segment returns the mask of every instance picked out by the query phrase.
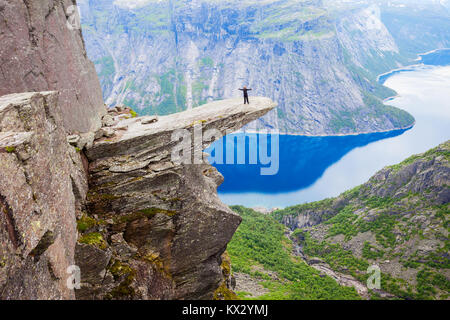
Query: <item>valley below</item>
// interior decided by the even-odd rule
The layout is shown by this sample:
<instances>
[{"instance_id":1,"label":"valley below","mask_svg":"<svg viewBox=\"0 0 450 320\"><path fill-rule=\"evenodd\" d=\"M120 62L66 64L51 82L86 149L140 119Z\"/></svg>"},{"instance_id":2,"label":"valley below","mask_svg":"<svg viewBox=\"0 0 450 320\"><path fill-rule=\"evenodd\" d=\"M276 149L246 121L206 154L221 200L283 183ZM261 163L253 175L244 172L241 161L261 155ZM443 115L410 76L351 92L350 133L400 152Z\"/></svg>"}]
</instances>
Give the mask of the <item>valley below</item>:
<instances>
[{"instance_id":1,"label":"valley below","mask_svg":"<svg viewBox=\"0 0 450 320\"><path fill-rule=\"evenodd\" d=\"M254 209L237 206L231 206L244 220L228 247L237 282L236 291L241 299L448 299L450 291L448 267L449 255L449 167L450 111L448 102L450 98L450 68L441 61L435 65L417 65L406 70L394 72L383 81L399 94L389 99L389 103L410 112L417 121L412 129L387 133L340 137L314 137L280 136L280 172L274 176L259 176L257 170L248 165L215 165L225 177L225 182L219 189L220 198L227 203L245 205ZM368 287L373 270L379 270L379 288ZM279 192L284 190L300 188L294 191Z\"/></svg>"},{"instance_id":2,"label":"valley below","mask_svg":"<svg viewBox=\"0 0 450 320\"><path fill-rule=\"evenodd\" d=\"M450 193L448 184L450 171L449 160L450 140L424 153L412 156L398 164L386 167L376 173L366 183L342 193L337 197L276 210L268 215L239 205L231 207L244 219L228 247L234 271L244 284L237 284L238 296L247 299L417 299L448 299L450 291L449 271L449 226L448 222ZM377 273L378 285L370 286L374 269Z\"/></svg>"}]
</instances>

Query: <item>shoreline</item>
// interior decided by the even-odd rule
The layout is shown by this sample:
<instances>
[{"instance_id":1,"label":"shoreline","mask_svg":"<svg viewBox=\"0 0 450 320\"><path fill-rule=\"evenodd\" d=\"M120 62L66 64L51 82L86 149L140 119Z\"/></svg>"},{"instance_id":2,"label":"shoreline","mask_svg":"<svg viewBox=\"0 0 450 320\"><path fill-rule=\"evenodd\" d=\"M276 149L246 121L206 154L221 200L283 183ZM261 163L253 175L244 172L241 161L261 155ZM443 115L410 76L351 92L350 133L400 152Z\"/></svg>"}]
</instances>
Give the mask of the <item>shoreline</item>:
<instances>
[{"instance_id":1,"label":"shoreline","mask_svg":"<svg viewBox=\"0 0 450 320\"><path fill-rule=\"evenodd\" d=\"M372 134L383 133L389 133L399 131L406 131L412 129L416 124L415 120L411 125L403 127L385 130L372 131L356 132L352 133L330 134L309 134L278 132L279 135L288 136L320 137L339 137L352 136ZM381 74L377 76L378 83L380 77L387 76L386 80L397 73L401 72L405 72L414 71L415 68L426 66L424 63L418 64L410 65L388 71L388 72ZM260 132L256 130L240 130L233 133L234 134L240 133L261 134L267 134L272 132ZM384 104L397 98L401 97L401 95L397 94L390 97L388 97L382 100ZM429 52L421 54L418 54L419 60L421 56L442 50L450 50L450 49L436 49Z\"/></svg>"},{"instance_id":2,"label":"shoreline","mask_svg":"<svg viewBox=\"0 0 450 320\"><path fill-rule=\"evenodd\" d=\"M412 129L417 123L416 119L414 119L414 122L410 125L404 127L391 129L387 130L382 130L366 132L360 132L341 134L323 134L317 135L311 134L289 133L284 132L282 133L278 132L279 135L292 136L317 137L338 137L353 136L373 134L391 133L401 131L405 131ZM403 66L401 67L379 75L377 78L378 81L380 77L385 76L386 78L383 83L389 78L397 74L397 73L414 71L418 69L418 68L430 66L431 67L436 67L433 65L429 65L422 63L418 64L415 64ZM273 206L273 207L260 204L256 206L248 206L259 213L264 214L268 214L278 209L283 208L287 208L291 206L285 204L281 206ZM233 133L249 133L270 134L269 130L261 130L261 132L257 130L240 130ZM400 97L401 97L400 93L383 99L383 104L387 104L388 102ZM426 53L422 54L418 54L418 59L415 61L419 61L420 57L427 54L442 50L443 49L436 49ZM305 201L302 203L308 203L312 201ZM220 192L218 192L220 198Z\"/></svg>"},{"instance_id":3,"label":"shoreline","mask_svg":"<svg viewBox=\"0 0 450 320\"><path fill-rule=\"evenodd\" d=\"M410 129L414 127L416 123L416 121L414 121L411 125L404 127L385 130L374 131L362 132L335 134L322 134L318 135L310 134L290 133L270 132L262 132L255 130L246 130L244 131L240 130L233 133L233 134L242 133L247 134L245 133L254 134L273 134L278 133L279 135L288 136L293 136L316 137L339 137L352 136L372 134L383 133L389 133L397 131L405 131Z\"/></svg>"},{"instance_id":4,"label":"shoreline","mask_svg":"<svg viewBox=\"0 0 450 320\"><path fill-rule=\"evenodd\" d=\"M420 57L434 53L440 51L450 50L450 48L439 48L441 49L436 49L423 53L418 54L418 59L420 59Z\"/></svg>"},{"instance_id":5,"label":"shoreline","mask_svg":"<svg viewBox=\"0 0 450 320\"><path fill-rule=\"evenodd\" d=\"M372 134L383 133L390 133L398 131L406 131L412 129L416 124L415 120L411 125L403 127L385 130L359 132L349 133L325 134L309 134L278 132L279 135L288 136L320 137L339 137L352 136ZM421 63L422 64L417 64L406 66L388 71L388 72L381 74L377 76L377 81L379 82L380 77L387 76L386 80L397 73L401 72L405 72L414 71L415 68L426 66L425 64ZM242 133L257 134L268 134L272 132L260 132L257 130L240 130L233 133L234 134ZM401 95L397 94L390 97L388 97L382 100L383 104L384 104L397 98L401 97ZM438 51L444 49L435 49L435 50L422 54L418 54L418 57Z\"/></svg>"},{"instance_id":6,"label":"shoreline","mask_svg":"<svg viewBox=\"0 0 450 320\"><path fill-rule=\"evenodd\" d=\"M396 73L406 71L406 72L410 71L414 71L415 68L425 66L429 66L428 64L424 63L423 62L423 57L441 51L449 51L450 49L450 48L439 48L441 49L436 49L426 52L422 53L418 53L416 59L412 60L413 62L417 62L419 63L402 66L400 67L381 74L377 76L376 81L382 84L390 77L390 76L395 74ZM384 81L380 82L380 78L385 77L383 76L387 76L387 77Z\"/></svg>"},{"instance_id":7,"label":"shoreline","mask_svg":"<svg viewBox=\"0 0 450 320\"><path fill-rule=\"evenodd\" d=\"M381 74L377 76L376 81L383 85L384 85L384 82L391 76L392 76L397 73L401 72L405 72L414 71L414 69L418 67L425 66L425 64L421 63L417 64L414 64L403 66L399 68L393 69L387 72ZM383 81L380 81L380 77L381 79L382 77L386 77L387 78Z\"/></svg>"}]
</instances>

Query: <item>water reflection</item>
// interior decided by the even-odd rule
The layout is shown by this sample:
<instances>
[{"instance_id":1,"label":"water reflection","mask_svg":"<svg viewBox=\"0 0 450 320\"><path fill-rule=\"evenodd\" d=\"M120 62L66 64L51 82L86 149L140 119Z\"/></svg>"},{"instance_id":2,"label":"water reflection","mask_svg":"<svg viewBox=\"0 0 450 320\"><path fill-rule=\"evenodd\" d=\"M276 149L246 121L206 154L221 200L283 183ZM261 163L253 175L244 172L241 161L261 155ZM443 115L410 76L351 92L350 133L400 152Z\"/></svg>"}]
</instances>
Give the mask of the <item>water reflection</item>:
<instances>
[{"instance_id":1,"label":"water reflection","mask_svg":"<svg viewBox=\"0 0 450 320\"><path fill-rule=\"evenodd\" d=\"M217 165L218 170L225 176L225 183L219 187L219 195L226 204L241 204L246 206L283 207L322 199L338 195L342 192L365 182L377 171L388 165L397 163L414 154L421 153L450 139L450 67L441 67L421 66L410 72L396 74L388 79L385 84L398 92L400 96L388 102L409 112L416 118L416 124L411 130L394 132L341 137L314 137L280 136L280 162L278 174L273 176L259 176L259 165Z\"/></svg>"},{"instance_id":2,"label":"water reflection","mask_svg":"<svg viewBox=\"0 0 450 320\"><path fill-rule=\"evenodd\" d=\"M245 154L246 159L245 164L216 164L215 167L225 176L225 181L219 188L220 193L252 192L269 193L280 193L293 191L308 187L320 178L328 167L340 160L343 156L356 147L361 147L375 141L397 136L401 134L406 130L399 130L394 132L357 135L353 136L317 137L292 136L284 135L279 135L279 147L273 150L279 149L279 172L274 175L260 175L260 169L268 166L259 164L249 164L249 153L257 149L257 139L267 139L271 150L270 136L260 135L253 133L241 133L224 137L224 141L220 141L215 143L226 145L228 140L233 139L235 161L232 163L238 163L237 158L238 154ZM206 151L216 155L211 150L215 148L215 144ZM225 149L223 163L226 163L226 153ZM239 142L245 138L245 144ZM245 153L241 152L245 149Z\"/></svg>"}]
</instances>

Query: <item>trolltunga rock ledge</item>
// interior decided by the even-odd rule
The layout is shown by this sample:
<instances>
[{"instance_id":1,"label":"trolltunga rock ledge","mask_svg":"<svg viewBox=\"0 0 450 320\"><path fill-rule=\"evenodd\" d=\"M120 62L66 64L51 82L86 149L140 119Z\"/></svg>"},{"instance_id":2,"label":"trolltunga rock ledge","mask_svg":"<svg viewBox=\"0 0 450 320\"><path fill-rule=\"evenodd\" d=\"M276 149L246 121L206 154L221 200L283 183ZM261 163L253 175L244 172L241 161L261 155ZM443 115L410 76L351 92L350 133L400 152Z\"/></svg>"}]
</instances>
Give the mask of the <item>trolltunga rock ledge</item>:
<instances>
[{"instance_id":1,"label":"trolltunga rock ledge","mask_svg":"<svg viewBox=\"0 0 450 320\"><path fill-rule=\"evenodd\" d=\"M217 101L191 110L157 118L148 116L133 118L120 107L110 111L103 121L107 135L96 134L97 139L86 147L86 154L89 161L89 192L87 198L87 211L90 219L97 221L81 235L96 233L103 237L102 248L93 248L80 243L76 249L76 262L81 268L83 286L81 290L75 291L78 299L99 299L103 298L122 299L202 299L221 298L216 289L229 287L231 280L223 264L226 259L223 255L227 245L242 219L219 200L216 192L217 186L223 182L223 177L208 163L191 165L177 164L171 161L172 148L180 141L172 141L172 133L178 129L185 129L192 133L201 125L202 130L216 129L219 134L229 133L262 116L276 106L269 98L252 98L252 105L243 105L241 99ZM203 149L212 141L203 141L203 145L191 146L191 151ZM99 279L98 274L106 275Z\"/></svg>"},{"instance_id":2,"label":"trolltunga rock ledge","mask_svg":"<svg viewBox=\"0 0 450 320\"><path fill-rule=\"evenodd\" d=\"M261 117L276 106L274 102L268 98L262 97L253 97L250 105L244 105L241 98L222 100L209 103L193 109L166 116L160 116L156 122L144 121L150 117L143 117L127 119L116 122L111 128L115 130L115 137L100 140L95 142L94 146L88 149L87 154L90 160L116 155L118 152L122 154L130 154L135 153L135 148L139 142L150 139L153 136L161 136L179 129L191 129L196 124L202 124L203 130L216 129L225 134L228 130L232 131L236 131L246 124Z\"/></svg>"},{"instance_id":3,"label":"trolltunga rock ledge","mask_svg":"<svg viewBox=\"0 0 450 320\"><path fill-rule=\"evenodd\" d=\"M171 133L177 129L194 130L195 124L201 123L205 129L215 128L222 133L237 129L271 110L276 105L266 98L253 98L252 105L242 105L240 99L220 101L178 114L162 117L157 120L151 117L131 118L130 109L117 107L102 118L104 127L96 132L88 132L81 136L72 135L67 139L57 92L33 92L0 96L0 226L0 290L0 299L206 299L223 297L232 283L229 261L224 250L242 219L219 200L216 190L223 178L210 164L180 165L171 162ZM67 287L67 267L75 264L81 268L81 289L74 290ZM84 149L71 147L81 140Z\"/></svg>"}]
</instances>

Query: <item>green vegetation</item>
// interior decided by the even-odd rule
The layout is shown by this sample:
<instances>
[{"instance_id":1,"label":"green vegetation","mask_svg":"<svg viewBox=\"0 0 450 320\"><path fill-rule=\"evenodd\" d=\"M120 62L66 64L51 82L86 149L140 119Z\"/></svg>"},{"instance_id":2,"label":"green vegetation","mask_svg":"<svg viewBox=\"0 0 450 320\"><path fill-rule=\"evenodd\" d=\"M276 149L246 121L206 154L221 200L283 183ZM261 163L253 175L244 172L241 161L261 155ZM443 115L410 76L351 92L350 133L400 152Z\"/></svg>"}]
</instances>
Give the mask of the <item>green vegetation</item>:
<instances>
[{"instance_id":1,"label":"green vegetation","mask_svg":"<svg viewBox=\"0 0 450 320\"><path fill-rule=\"evenodd\" d=\"M85 214L83 214L83 216L78 220L77 221L77 228L79 232L83 233L88 230L95 227L95 226L99 225L99 221L98 221L91 217Z\"/></svg>"},{"instance_id":2,"label":"green vegetation","mask_svg":"<svg viewBox=\"0 0 450 320\"><path fill-rule=\"evenodd\" d=\"M199 60L199 66L202 67L207 67L211 68L214 67L214 60L212 58L208 57L204 57Z\"/></svg>"},{"instance_id":3,"label":"green vegetation","mask_svg":"<svg viewBox=\"0 0 450 320\"><path fill-rule=\"evenodd\" d=\"M443 275L430 270L428 267L418 272L416 279L417 283L417 292L418 290L417 297L419 299L429 299L433 297L437 293L436 288L438 288L450 294L450 281Z\"/></svg>"},{"instance_id":4,"label":"green vegetation","mask_svg":"<svg viewBox=\"0 0 450 320\"><path fill-rule=\"evenodd\" d=\"M323 223L330 225L328 232L328 237L332 237L341 234L345 236L345 241L349 241L352 237L364 232L371 231L376 235L377 242L385 247L394 246L396 241L396 237L393 231L398 222L395 216L383 213L381 213L371 221L367 221L362 219L358 219L358 216L354 214L354 208L351 206L347 206L332 218ZM377 199L381 205L373 205L373 198L371 198L366 202L374 207L371 208L381 208L391 201L381 201L378 197Z\"/></svg>"},{"instance_id":5,"label":"green vegetation","mask_svg":"<svg viewBox=\"0 0 450 320\"><path fill-rule=\"evenodd\" d=\"M262 286L268 288L270 292L258 298L263 299L359 299L355 289L338 285L336 281L326 276L320 276L318 271L308 266L299 258L292 255L292 243L285 235L285 227L276 221L272 217L263 215L252 210L239 206L233 206L233 210L242 216L243 221L227 248L230 255L234 272L244 272L261 281ZM281 280L274 280L262 271L254 270L259 266L277 273ZM240 298L246 298L246 293L240 293Z\"/></svg>"},{"instance_id":6,"label":"green vegetation","mask_svg":"<svg viewBox=\"0 0 450 320\"><path fill-rule=\"evenodd\" d=\"M311 210L317 210L323 208L325 208L331 205L334 199L328 198L330 199L326 199L319 201L288 207L284 209L273 211L272 215L277 221L281 222L282 218L285 216L291 216L296 217L303 212Z\"/></svg>"},{"instance_id":7,"label":"green vegetation","mask_svg":"<svg viewBox=\"0 0 450 320\"><path fill-rule=\"evenodd\" d=\"M422 154L413 155L400 163L389 167L390 168L394 171L397 171L402 168L413 163L418 160L421 159L428 161L436 157L442 156L445 160L450 161L450 141L448 141L443 144L443 148L439 147L433 148Z\"/></svg>"},{"instance_id":8,"label":"green vegetation","mask_svg":"<svg viewBox=\"0 0 450 320\"><path fill-rule=\"evenodd\" d=\"M366 260L357 258L348 250L344 250L340 244L336 244L325 241L320 242L310 237L309 233L304 233L304 239L302 243L304 246L304 252L309 256L322 258L334 270L344 273L348 273L357 278L362 274L366 273L367 269L370 265Z\"/></svg>"},{"instance_id":9,"label":"green vegetation","mask_svg":"<svg viewBox=\"0 0 450 320\"><path fill-rule=\"evenodd\" d=\"M370 244L370 242L366 241L365 241L363 246L362 253L363 257L367 259L370 259L375 260L379 258L382 258L384 254L384 251L378 249Z\"/></svg>"},{"instance_id":10,"label":"green vegetation","mask_svg":"<svg viewBox=\"0 0 450 320\"><path fill-rule=\"evenodd\" d=\"M355 120L358 116L358 112L346 110L340 110L338 111L334 110L330 110L332 117L329 123L330 128L334 131L333 132L337 133L345 131L352 131L356 130L356 124Z\"/></svg>"},{"instance_id":11,"label":"green vegetation","mask_svg":"<svg viewBox=\"0 0 450 320\"><path fill-rule=\"evenodd\" d=\"M136 276L136 271L132 269L129 265L122 262L118 260L113 260L110 264L109 270L113 276L115 281L121 281L119 285L111 290L108 294L105 295L105 299L126 299L135 296L135 289L131 286Z\"/></svg>"},{"instance_id":12,"label":"green vegetation","mask_svg":"<svg viewBox=\"0 0 450 320\"><path fill-rule=\"evenodd\" d=\"M100 70L98 74L100 78L108 78L112 76L114 76L115 72L114 59L110 56L106 56L94 62L96 65L100 65Z\"/></svg>"},{"instance_id":13,"label":"green vegetation","mask_svg":"<svg viewBox=\"0 0 450 320\"><path fill-rule=\"evenodd\" d=\"M344 63L346 67L350 72L352 76L354 81L361 86L365 92L373 95L381 99L385 99L396 95L395 91L381 84L377 80L377 76L382 73L386 72L393 69L397 67L395 63L390 66L385 66L381 69L374 66L372 61L367 60L365 64L365 69L361 67L354 64L351 57L350 53L344 48L343 49ZM397 60L392 57L394 62ZM375 53L375 57L379 56Z\"/></svg>"},{"instance_id":14,"label":"green vegetation","mask_svg":"<svg viewBox=\"0 0 450 320\"><path fill-rule=\"evenodd\" d=\"M417 53L430 51L440 47L439 43L450 42L450 22L447 16L440 16L434 13L421 10L399 10L391 9L383 14L383 23L387 26L395 40L403 56L413 59L417 58ZM414 21L413 27L407 31L410 34L414 34L414 42L409 37L404 37L405 31L402 27L412 23L411 21Z\"/></svg>"},{"instance_id":15,"label":"green vegetation","mask_svg":"<svg viewBox=\"0 0 450 320\"><path fill-rule=\"evenodd\" d=\"M134 118L138 116L138 114L132 109L130 109L130 113L133 119Z\"/></svg>"},{"instance_id":16,"label":"green vegetation","mask_svg":"<svg viewBox=\"0 0 450 320\"><path fill-rule=\"evenodd\" d=\"M372 264L362 258L356 258L350 250L345 250L338 244L327 243L326 241L320 242L311 238L308 232L302 232L303 241L302 242L304 252L309 256L322 258L332 269L345 274L350 274L362 283L366 282L368 278L367 268ZM435 286L441 289L445 292L449 292L450 282L442 275L432 271L424 271L426 268L417 274L417 281L416 292L413 291L413 286L407 283L404 279L396 278L387 273L381 273L381 289L403 299L432 299L436 292ZM373 250L374 248L369 242L365 242L363 249L363 257L367 259L377 259L383 257L384 252L380 250ZM373 300L377 298L377 294L371 292Z\"/></svg>"},{"instance_id":17,"label":"green vegetation","mask_svg":"<svg viewBox=\"0 0 450 320\"><path fill-rule=\"evenodd\" d=\"M170 69L165 73L161 75L153 75L160 87L160 90L157 95L158 100L162 100L161 103L152 105L151 103L145 104L145 109L141 111L144 114L152 114L165 115L182 111L186 108L186 88L182 74L178 72L174 69Z\"/></svg>"},{"instance_id":18,"label":"green vegetation","mask_svg":"<svg viewBox=\"0 0 450 320\"><path fill-rule=\"evenodd\" d=\"M101 249L105 249L107 248L107 244L101 233L97 232L91 232L93 233L88 233L81 236L78 241L79 242L84 244L93 245Z\"/></svg>"},{"instance_id":19,"label":"green vegetation","mask_svg":"<svg viewBox=\"0 0 450 320\"><path fill-rule=\"evenodd\" d=\"M415 121L414 117L407 112L398 108L386 105L385 105L377 98L367 92L363 92L363 98L365 105L370 108L370 115L377 118L381 119L386 116L396 128L404 128L413 125L414 121Z\"/></svg>"},{"instance_id":20,"label":"green vegetation","mask_svg":"<svg viewBox=\"0 0 450 320\"><path fill-rule=\"evenodd\" d=\"M226 286L225 282L224 281L214 293L214 295L213 299L216 300L240 300L240 296L236 295L236 293L235 293Z\"/></svg>"},{"instance_id":21,"label":"green vegetation","mask_svg":"<svg viewBox=\"0 0 450 320\"><path fill-rule=\"evenodd\" d=\"M16 148L15 150L15 147L11 146L7 146L6 148L5 146L5 150L7 153L11 153L15 152Z\"/></svg>"},{"instance_id":22,"label":"green vegetation","mask_svg":"<svg viewBox=\"0 0 450 320\"><path fill-rule=\"evenodd\" d=\"M450 206L447 202L436 206L434 193L449 187L445 185L431 186L419 193L414 191L421 182L414 176L404 180L408 170L404 167L417 162L419 168L423 165L433 163L439 168L450 161L450 142L446 142L422 154L412 156L399 164L384 169L385 175L373 177L367 183L342 193L339 197L291 207L273 212L272 216L281 223L287 215L294 218L300 215L317 216L318 226L295 230L292 235L301 246L304 253L309 257L320 258L336 271L353 276L361 282L365 282L368 276L365 271L370 264L383 265L381 288L397 298L406 299L446 299L449 295L450 280L446 276L450 263L448 256L450 242L448 239ZM377 293L371 292L373 299L381 298ZM411 253L411 246L417 246L417 250ZM385 197L376 196L384 191ZM398 273L399 268L404 272Z\"/></svg>"},{"instance_id":23,"label":"green vegetation","mask_svg":"<svg viewBox=\"0 0 450 320\"><path fill-rule=\"evenodd\" d=\"M331 110L332 117L329 123L330 128L336 133L353 131L357 130L357 121L362 118L367 117L381 121L386 121L383 119L388 119L393 124L396 129L405 128L413 125L415 120L414 117L405 111L395 107L383 104L381 100L375 96L365 91L362 91L364 104L364 107L359 108L352 111L348 110Z\"/></svg>"},{"instance_id":24,"label":"green vegetation","mask_svg":"<svg viewBox=\"0 0 450 320\"><path fill-rule=\"evenodd\" d=\"M303 40L312 40L334 35L334 29L327 19L327 15L326 11L320 8L309 6L297 1L290 1L276 6L265 7L263 19L259 19L251 22L249 28L251 33L258 38L265 39L274 39L287 42ZM314 28L310 29L304 28L304 23L313 22ZM314 22L320 19L320 23L314 23Z\"/></svg>"}]
</instances>

